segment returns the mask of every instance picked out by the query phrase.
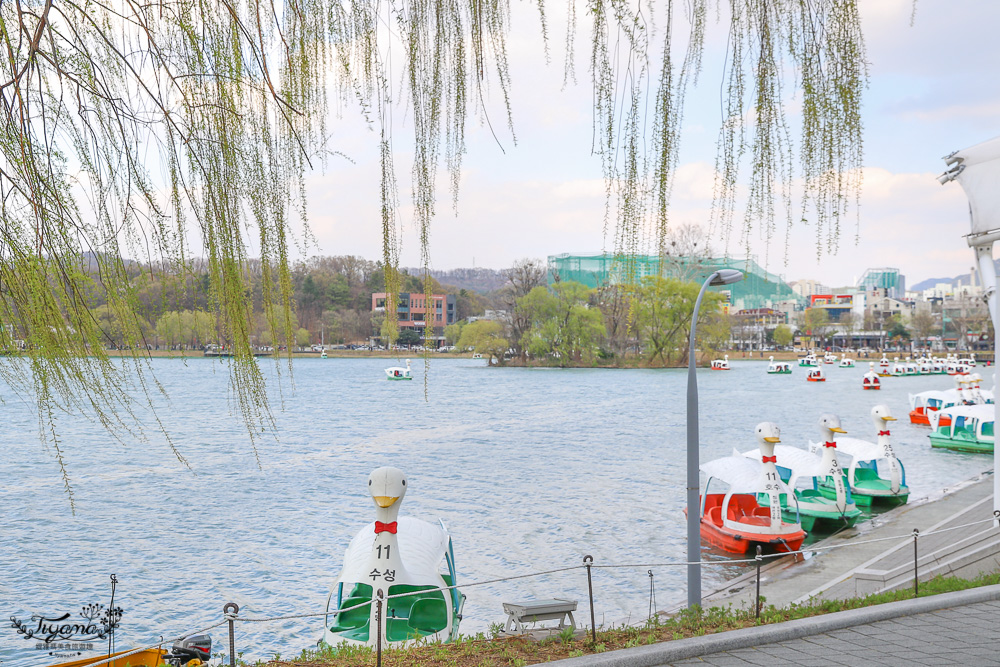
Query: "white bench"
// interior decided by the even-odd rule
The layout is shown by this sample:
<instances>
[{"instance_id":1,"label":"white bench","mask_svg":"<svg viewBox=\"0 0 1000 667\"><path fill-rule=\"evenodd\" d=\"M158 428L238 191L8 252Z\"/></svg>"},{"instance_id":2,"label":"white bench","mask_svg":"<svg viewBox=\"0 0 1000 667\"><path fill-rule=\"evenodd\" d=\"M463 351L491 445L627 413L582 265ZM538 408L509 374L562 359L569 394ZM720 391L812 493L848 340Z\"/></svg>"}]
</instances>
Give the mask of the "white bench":
<instances>
[{"instance_id":1,"label":"white bench","mask_svg":"<svg viewBox=\"0 0 1000 667\"><path fill-rule=\"evenodd\" d=\"M539 621L554 620L559 620L558 630L565 628L567 618L570 627L575 631L576 627L573 613L577 608L577 600L549 599L518 603L503 603L503 609L508 615L504 631L508 633L515 629L522 634L526 632L525 623L534 623Z\"/></svg>"}]
</instances>

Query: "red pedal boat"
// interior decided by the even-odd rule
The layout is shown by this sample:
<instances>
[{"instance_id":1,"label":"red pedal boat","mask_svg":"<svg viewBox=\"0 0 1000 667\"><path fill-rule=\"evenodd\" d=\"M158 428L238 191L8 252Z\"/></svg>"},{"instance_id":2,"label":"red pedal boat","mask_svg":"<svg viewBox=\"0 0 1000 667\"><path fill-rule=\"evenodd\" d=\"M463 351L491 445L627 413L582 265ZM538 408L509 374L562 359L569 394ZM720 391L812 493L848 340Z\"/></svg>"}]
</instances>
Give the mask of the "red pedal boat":
<instances>
[{"instance_id":1,"label":"red pedal boat","mask_svg":"<svg viewBox=\"0 0 1000 667\"><path fill-rule=\"evenodd\" d=\"M794 552L800 548L806 535L799 521L787 522L782 519L782 501L793 507L797 517L797 501L794 494L780 479L775 465L774 446L779 440L780 431L774 423L764 422L756 427L761 460L753 460L738 454L708 462L700 467L708 477L701 501L700 533L703 539L711 544L731 553L743 554L758 544L771 551ZM710 493L713 480L730 486L726 493ZM762 494L770 499L769 507L761 507L758 498Z\"/></svg>"}]
</instances>

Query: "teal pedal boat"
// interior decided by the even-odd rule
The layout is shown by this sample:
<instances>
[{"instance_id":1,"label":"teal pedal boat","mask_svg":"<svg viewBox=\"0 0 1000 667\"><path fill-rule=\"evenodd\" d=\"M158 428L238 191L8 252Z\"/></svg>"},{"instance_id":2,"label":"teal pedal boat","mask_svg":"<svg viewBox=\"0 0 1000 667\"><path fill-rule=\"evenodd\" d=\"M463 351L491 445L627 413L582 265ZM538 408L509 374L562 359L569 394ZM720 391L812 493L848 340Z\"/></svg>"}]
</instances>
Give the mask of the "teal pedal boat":
<instances>
[{"instance_id":1,"label":"teal pedal boat","mask_svg":"<svg viewBox=\"0 0 1000 667\"><path fill-rule=\"evenodd\" d=\"M888 422L895 421L887 405L877 405L870 411L878 434L876 443L853 438L842 438L835 441L835 448L840 466L846 471L844 475L856 505L871 508L877 505L890 506L905 504L910 493L905 478L905 468L896 456L889 440ZM827 498L836 498L835 478L829 478L819 484L818 489ZM811 448L817 451L824 445L811 443Z\"/></svg>"},{"instance_id":2,"label":"teal pedal boat","mask_svg":"<svg viewBox=\"0 0 1000 667\"><path fill-rule=\"evenodd\" d=\"M993 453L995 436L994 432L995 410L994 404L984 405L954 406L929 413L928 420L934 431L928 435L932 447L972 453Z\"/></svg>"},{"instance_id":3,"label":"teal pedal boat","mask_svg":"<svg viewBox=\"0 0 1000 667\"><path fill-rule=\"evenodd\" d=\"M849 489L843 479L843 475L833 449L827 447L819 454L795 447L777 444L774 448L774 454L777 459L776 468L780 477L794 493L800 524L808 532L830 532L843 528L853 526L863 514L856 506ZM839 420L835 415L827 414L820 418L821 433L828 434L832 427L843 433ZM819 489L820 483L829 479L841 479L839 487L834 483L835 492L833 498L826 497ZM788 504L787 497L782 497L782 516L794 517L796 507ZM751 459L761 455L758 449L743 454ZM765 496L758 499L763 504L769 502Z\"/></svg>"}]
</instances>

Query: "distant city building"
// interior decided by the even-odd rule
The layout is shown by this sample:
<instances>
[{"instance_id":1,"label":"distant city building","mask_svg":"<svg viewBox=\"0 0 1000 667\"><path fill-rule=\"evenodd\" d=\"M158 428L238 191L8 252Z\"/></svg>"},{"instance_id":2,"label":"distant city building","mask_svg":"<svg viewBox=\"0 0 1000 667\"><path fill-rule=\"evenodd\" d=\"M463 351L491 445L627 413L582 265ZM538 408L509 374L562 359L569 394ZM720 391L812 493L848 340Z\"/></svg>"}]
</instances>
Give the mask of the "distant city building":
<instances>
[{"instance_id":1,"label":"distant city building","mask_svg":"<svg viewBox=\"0 0 1000 667\"><path fill-rule=\"evenodd\" d=\"M466 318L467 323L471 323L480 320L496 321L505 323L510 321L510 316L507 310L499 309L500 310L486 309L483 315L479 316L471 316Z\"/></svg>"},{"instance_id":2,"label":"distant city building","mask_svg":"<svg viewBox=\"0 0 1000 667\"><path fill-rule=\"evenodd\" d=\"M781 308L784 302L798 302L798 296L780 276L767 272L751 258L661 257L657 255L626 256L609 253L572 254L565 253L548 257L548 282L565 281L579 282L592 288L617 284L638 283L645 277L658 275L701 283L713 272L721 268L735 269L744 273L744 280L721 288L709 288L714 291L727 293L731 309Z\"/></svg>"},{"instance_id":3,"label":"distant city building","mask_svg":"<svg viewBox=\"0 0 1000 667\"><path fill-rule=\"evenodd\" d=\"M822 284L817 281L809 279L804 279L790 282L789 285L797 295L803 298L808 298L816 294L830 294L833 290L829 287Z\"/></svg>"},{"instance_id":4,"label":"distant city building","mask_svg":"<svg viewBox=\"0 0 1000 667\"><path fill-rule=\"evenodd\" d=\"M425 293L400 293L398 297L397 316L400 330L409 329L416 329L423 330L426 326L426 321L430 313L433 313L432 326L436 329L441 329L455 322L456 306L456 295L435 294L431 296L431 305L428 305ZM372 293L372 312L385 312L388 293Z\"/></svg>"},{"instance_id":5,"label":"distant city building","mask_svg":"<svg viewBox=\"0 0 1000 667\"><path fill-rule=\"evenodd\" d=\"M841 322L845 313L852 313L859 320L864 316L866 298L864 294L853 293L845 294L815 294L810 297L810 308L820 309L827 312L830 323Z\"/></svg>"},{"instance_id":6,"label":"distant city building","mask_svg":"<svg viewBox=\"0 0 1000 667\"><path fill-rule=\"evenodd\" d=\"M887 296L901 300L906 298L905 278L897 268L872 268L865 271L857 284L858 288L869 293L876 289L885 289Z\"/></svg>"}]
</instances>

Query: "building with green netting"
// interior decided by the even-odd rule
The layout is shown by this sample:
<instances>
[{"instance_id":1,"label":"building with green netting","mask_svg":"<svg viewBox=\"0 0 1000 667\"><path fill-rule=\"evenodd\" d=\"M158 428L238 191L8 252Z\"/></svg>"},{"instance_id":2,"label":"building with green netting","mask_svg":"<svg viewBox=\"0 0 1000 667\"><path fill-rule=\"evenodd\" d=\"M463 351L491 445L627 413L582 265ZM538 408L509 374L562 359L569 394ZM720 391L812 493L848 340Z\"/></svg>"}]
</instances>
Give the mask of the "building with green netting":
<instances>
[{"instance_id":1,"label":"building with green netting","mask_svg":"<svg viewBox=\"0 0 1000 667\"><path fill-rule=\"evenodd\" d=\"M857 287L867 293L871 293L876 289L885 289L887 296L901 300L905 298L905 278L897 268L874 268L866 270L857 283Z\"/></svg>"},{"instance_id":2,"label":"building with green netting","mask_svg":"<svg viewBox=\"0 0 1000 667\"><path fill-rule=\"evenodd\" d=\"M606 253L580 254L566 253L547 257L549 285L558 280L579 282L593 288L606 285L638 283L642 278L661 274L665 277L673 277L702 283L713 271L724 268L735 269L744 273L744 279L738 283L709 289L728 293L731 307L737 310L775 307L779 303L798 302L802 299L778 276L763 269L751 258L695 258L661 257L657 255L643 255L629 256Z\"/></svg>"}]
</instances>

